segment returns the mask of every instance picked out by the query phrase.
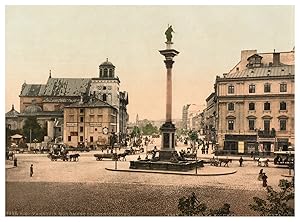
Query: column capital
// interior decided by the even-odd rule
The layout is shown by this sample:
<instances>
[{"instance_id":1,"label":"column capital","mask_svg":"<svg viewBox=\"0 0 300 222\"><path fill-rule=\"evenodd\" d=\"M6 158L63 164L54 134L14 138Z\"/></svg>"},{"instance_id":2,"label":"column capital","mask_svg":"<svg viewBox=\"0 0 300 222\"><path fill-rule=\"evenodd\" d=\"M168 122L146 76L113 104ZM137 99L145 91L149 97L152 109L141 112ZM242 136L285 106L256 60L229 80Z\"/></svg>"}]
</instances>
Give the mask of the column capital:
<instances>
[{"instance_id":1,"label":"column capital","mask_svg":"<svg viewBox=\"0 0 300 222\"><path fill-rule=\"evenodd\" d=\"M174 67L173 66L174 61L172 60L164 60L165 64L167 69Z\"/></svg>"}]
</instances>

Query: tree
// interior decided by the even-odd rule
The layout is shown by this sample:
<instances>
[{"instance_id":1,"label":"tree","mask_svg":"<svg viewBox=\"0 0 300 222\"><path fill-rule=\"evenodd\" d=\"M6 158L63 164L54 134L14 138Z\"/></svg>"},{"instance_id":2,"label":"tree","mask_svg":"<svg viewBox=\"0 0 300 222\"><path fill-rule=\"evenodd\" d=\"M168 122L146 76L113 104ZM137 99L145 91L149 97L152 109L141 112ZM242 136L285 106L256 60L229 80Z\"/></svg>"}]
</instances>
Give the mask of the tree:
<instances>
[{"instance_id":1,"label":"tree","mask_svg":"<svg viewBox=\"0 0 300 222\"><path fill-rule=\"evenodd\" d=\"M275 191L271 186L267 186L267 196L266 200L257 197L253 197L254 203L249 205L252 210L259 212L261 216L294 216L294 208L290 206L295 203L294 202L294 181L290 182L286 180L283 179L279 181L279 185L280 191Z\"/></svg>"},{"instance_id":2,"label":"tree","mask_svg":"<svg viewBox=\"0 0 300 222\"><path fill-rule=\"evenodd\" d=\"M142 129L143 134L146 135L151 135L155 133L158 133L158 131L157 127L152 125L151 123L147 123Z\"/></svg>"},{"instance_id":3,"label":"tree","mask_svg":"<svg viewBox=\"0 0 300 222\"><path fill-rule=\"evenodd\" d=\"M208 209L207 205L204 203L200 203L197 198L194 192L189 196L180 198L179 201L178 206L178 210L180 211L179 215L182 216L224 216L233 215L233 212L230 211L230 205L226 203L220 208L216 209Z\"/></svg>"},{"instance_id":4,"label":"tree","mask_svg":"<svg viewBox=\"0 0 300 222\"><path fill-rule=\"evenodd\" d=\"M25 121L23 128L23 132L26 139L26 142L30 142L30 129L31 131L31 140L36 139L39 141L43 141L43 139L46 134L46 129L41 127L37 121L36 117L28 117Z\"/></svg>"},{"instance_id":5,"label":"tree","mask_svg":"<svg viewBox=\"0 0 300 222\"><path fill-rule=\"evenodd\" d=\"M195 143L198 139L198 133L195 131L189 131L188 135L190 140L193 142L193 148L196 149L195 144Z\"/></svg>"},{"instance_id":6,"label":"tree","mask_svg":"<svg viewBox=\"0 0 300 222\"><path fill-rule=\"evenodd\" d=\"M131 138L135 137L139 137L141 133L141 132L140 128L136 126L135 125L131 133Z\"/></svg>"}]
</instances>

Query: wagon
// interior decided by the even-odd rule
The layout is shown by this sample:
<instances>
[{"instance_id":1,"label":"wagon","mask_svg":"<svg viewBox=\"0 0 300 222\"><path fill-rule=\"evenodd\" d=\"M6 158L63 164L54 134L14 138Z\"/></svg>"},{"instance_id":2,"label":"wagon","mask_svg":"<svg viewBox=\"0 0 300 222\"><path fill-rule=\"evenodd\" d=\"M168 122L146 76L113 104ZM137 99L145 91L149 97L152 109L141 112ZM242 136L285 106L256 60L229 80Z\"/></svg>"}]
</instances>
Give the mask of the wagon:
<instances>
[{"instance_id":1,"label":"wagon","mask_svg":"<svg viewBox=\"0 0 300 222\"><path fill-rule=\"evenodd\" d=\"M94 154L94 158L95 156L97 161L101 161L103 159L109 159L116 160L116 156L118 156L114 153L109 153L111 154Z\"/></svg>"},{"instance_id":2,"label":"wagon","mask_svg":"<svg viewBox=\"0 0 300 222\"><path fill-rule=\"evenodd\" d=\"M49 159L50 157L51 161L58 161L56 160L60 159L64 161L68 161L69 159L68 155L64 154L65 155L59 155L50 153L48 156Z\"/></svg>"}]
</instances>

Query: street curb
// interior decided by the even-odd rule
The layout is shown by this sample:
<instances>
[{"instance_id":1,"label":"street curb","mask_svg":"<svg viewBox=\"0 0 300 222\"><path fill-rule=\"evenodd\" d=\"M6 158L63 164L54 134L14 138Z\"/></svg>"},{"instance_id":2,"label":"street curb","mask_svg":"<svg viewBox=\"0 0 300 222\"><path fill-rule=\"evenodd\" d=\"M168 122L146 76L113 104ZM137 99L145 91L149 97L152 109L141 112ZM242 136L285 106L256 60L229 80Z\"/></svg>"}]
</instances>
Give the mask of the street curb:
<instances>
[{"instance_id":1,"label":"street curb","mask_svg":"<svg viewBox=\"0 0 300 222\"><path fill-rule=\"evenodd\" d=\"M237 170L234 170L230 172L222 173L200 173L196 174L188 173L172 172L168 171L165 172L161 171L156 171L140 170L136 170L118 169L104 168L109 171L127 172L145 173L163 174L179 175L190 176L220 176L233 174L237 172Z\"/></svg>"}]
</instances>

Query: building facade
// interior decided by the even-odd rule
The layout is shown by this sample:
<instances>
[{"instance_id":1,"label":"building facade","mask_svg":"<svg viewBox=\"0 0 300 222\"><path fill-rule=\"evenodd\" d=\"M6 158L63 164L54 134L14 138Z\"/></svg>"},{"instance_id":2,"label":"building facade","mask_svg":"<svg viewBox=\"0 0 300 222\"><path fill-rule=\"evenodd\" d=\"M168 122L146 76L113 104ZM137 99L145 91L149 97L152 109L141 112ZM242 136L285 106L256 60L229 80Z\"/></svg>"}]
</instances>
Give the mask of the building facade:
<instances>
[{"instance_id":1,"label":"building facade","mask_svg":"<svg viewBox=\"0 0 300 222\"><path fill-rule=\"evenodd\" d=\"M229 153L248 153L255 152L272 153L278 150L288 150L288 146L294 145L295 136L294 133L294 79L295 75L294 64L294 51L278 53L257 53L256 50L247 50L241 52L241 60L229 73L225 74L221 77L217 76L215 85L217 104L217 137L219 148Z\"/></svg>"},{"instance_id":2,"label":"building facade","mask_svg":"<svg viewBox=\"0 0 300 222\"><path fill-rule=\"evenodd\" d=\"M96 98L92 97L83 97L80 101L64 107L64 144L75 147L82 145L90 147L96 147L102 145L106 145L110 143L109 139L112 134L116 132L117 128L117 109L114 107Z\"/></svg>"},{"instance_id":3,"label":"building facade","mask_svg":"<svg viewBox=\"0 0 300 222\"><path fill-rule=\"evenodd\" d=\"M23 84L20 95L20 112L18 115L21 123L17 126L21 129L26 118L33 115L36 116L38 121L42 127L46 127L48 130L47 136L52 140L59 137L62 138L64 130L64 108L74 103L79 102L82 96L92 96L99 99L115 108L117 111L117 127L115 131L120 138L125 136L127 132L128 112L127 114L128 94L126 91L122 92L119 91L120 84L120 80L115 74L115 66L107 60L99 65L99 76L96 78L53 78L50 71L49 77L46 84ZM10 121L11 117L6 120Z\"/></svg>"},{"instance_id":4,"label":"building facade","mask_svg":"<svg viewBox=\"0 0 300 222\"><path fill-rule=\"evenodd\" d=\"M212 92L206 99L206 107L204 110L204 127L206 139L208 141L210 141L215 144L216 142L216 97L215 92Z\"/></svg>"}]
</instances>

